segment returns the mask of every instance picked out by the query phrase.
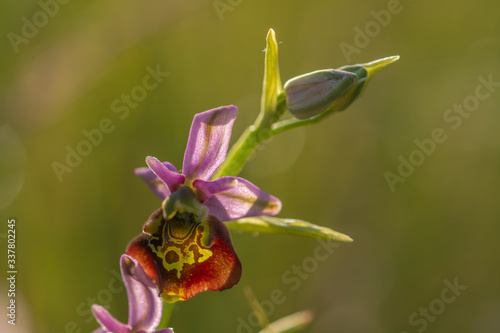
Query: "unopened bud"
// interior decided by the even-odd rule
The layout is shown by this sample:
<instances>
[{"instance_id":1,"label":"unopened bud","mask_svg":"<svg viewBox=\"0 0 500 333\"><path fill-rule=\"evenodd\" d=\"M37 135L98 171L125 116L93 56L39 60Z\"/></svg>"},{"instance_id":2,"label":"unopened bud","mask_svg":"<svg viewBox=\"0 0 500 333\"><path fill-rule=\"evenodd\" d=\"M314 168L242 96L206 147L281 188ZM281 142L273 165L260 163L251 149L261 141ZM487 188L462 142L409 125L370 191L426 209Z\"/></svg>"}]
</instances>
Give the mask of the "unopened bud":
<instances>
[{"instance_id":1,"label":"unopened bud","mask_svg":"<svg viewBox=\"0 0 500 333\"><path fill-rule=\"evenodd\" d=\"M340 67L337 69L321 70L302 75L291 79L285 83L284 88L286 96L288 109L294 117L301 119L311 118L327 112L337 111L341 111L348 107L360 94L364 89L369 81L378 70L399 59L399 56L394 56L367 63Z\"/></svg>"},{"instance_id":2,"label":"unopened bud","mask_svg":"<svg viewBox=\"0 0 500 333\"><path fill-rule=\"evenodd\" d=\"M343 70L330 69L328 70L320 70L305 74L291 79L285 83L284 88L286 96L288 109L296 118L303 119L310 118L320 114L328 109L334 101L340 97L353 86L357 80L357 75Z\"/></svg>"}]
</instances>

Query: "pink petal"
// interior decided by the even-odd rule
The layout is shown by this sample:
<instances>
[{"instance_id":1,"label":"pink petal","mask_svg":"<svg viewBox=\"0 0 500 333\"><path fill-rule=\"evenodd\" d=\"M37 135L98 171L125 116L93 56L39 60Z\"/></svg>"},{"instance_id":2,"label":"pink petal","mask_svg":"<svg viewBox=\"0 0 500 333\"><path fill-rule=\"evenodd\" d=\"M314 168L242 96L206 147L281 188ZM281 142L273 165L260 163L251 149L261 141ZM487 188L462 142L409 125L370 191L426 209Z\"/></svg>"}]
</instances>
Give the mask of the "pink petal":
<instances>
[{"instance_id":1,"label":"pink petal","mask_svg":"<svg viewBox=\"0 0 500 333\"><path fill-rule=\"evenodd\" d=\"M130 329L125 325L119 322L109 314L109 313L106 309L99 305L93 304L91 309L97 321L101 325L105 332L122 333L129 333ZM99 329L96 331L99 332Z\"/></svg>"},{"instance_id":2,"label":"pink petal","mask_svg":"<svg viewBox=\"0 0 500 333\"><path fill-rule=\"evenodd\" d=\"M156 285L146 274L143 269L135 259L127 255L122 255L121 260L121 269L124 282L127 291L129 303L129 326L133 328L135 333L137 331L151 332L159 325L162 314L162 302L158 295L159 293Z\"/></svg>"},{"instance_id":3,"label":"pink petal","mask_svg":"<svg viewBox=\"0 0 500 333\"><path fill-rule=\"evenodd\" d=\"M148 159L153 159L157 161L151 161L151 164L158 173L162 174L165 180L163 180L153 171L151 167L145 168L135 168L135 174L143 179L148 185L153 192L163 201L167 196L171 194L171 190L170 186L174 188L179 185L175 182L178 182L182 180L181 185L184 181L184 178L171 163L167 162L159 163L161 164L156 163L158 160L149 156L146 160L146 163L148 163ZM165 181L167 179L168 183Z\"/></svg>"},{"instance_id":4,"label":"pink petal","mask_svg":"<svg viewBox=\"0 0 500 333\"><path fill-rule=\"evenodd\" d=\"M278 213L281 209L281 203L279 199L263 191L247 180L237 177L222 177L212 181L208 182L200 180L195 181L193 185L197 190L200 201L205 203L203 204L209 208L209 214L214 215L223 221L234 220L240 218L253 216L274 215Z\"/></svg>"},{"instance_id":5,"label":"pink petal","mask_svg":"<svg viewBox=\"0 0 500 333\"><path fill-rule=\"evenodd\" d=\"M155 173L148 167L142 168L136 168L134 172L135 174L143 179L154 193L163 201L171 192L162 180L157 177Z\"/></svg>"},{"instance_id":6,"label":"pink petal","mask_svg":"<svg viewBox=\"0 0 500 333\"><path fill-rule=\"evenodd\" d=\"M97 329L92 332L93 333L107 333L107 331L101 327Z\"/></svg>"},{"instance_id":7,"label":"pink petal","mask_svg":"<svg viewBox=\"0 0 500 333\"><path fill-rule=\"evenodd\" d=\"M146 162L151 170L164 182L171 192L174 192L178 187L184 183L185 177L181 174L179 174L175 167L169 163L173 170L170 170L168 165L164 164L154 157L149 156L146 158Z\"/></svg>"},{"instance_id":8,"label":"pink petal","mask_svg":"<svg viewBox=\"0 0 500 333\"><path fill-rule=\"evenodd\" d=\"M193 181L197 179L208 181L225 159L227 152L231 135L232 128L237 114L237 108L231 105L206 111L195 115L191 128L187 146L184 157L183 168L183 173L189 181Z\"/></svg>"}]
</instances>

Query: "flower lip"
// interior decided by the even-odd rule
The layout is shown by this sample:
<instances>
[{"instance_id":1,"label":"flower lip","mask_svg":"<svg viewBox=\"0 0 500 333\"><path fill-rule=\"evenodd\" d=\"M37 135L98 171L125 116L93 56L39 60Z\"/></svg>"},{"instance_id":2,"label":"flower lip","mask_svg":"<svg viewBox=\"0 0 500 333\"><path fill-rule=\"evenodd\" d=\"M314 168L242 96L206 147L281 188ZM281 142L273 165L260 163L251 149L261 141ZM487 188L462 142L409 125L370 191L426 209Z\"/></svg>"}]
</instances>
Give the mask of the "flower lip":
<instances>
[{"instance_id":1,"label":"flower lip","mask_svg":"<svg viewBox=\"0 0 500 333\"><path fill-rule=\"evenodd\" d=\"M126 253L136 258L143 267L147 267L148 275L154 278L159 287L163 299L170 303L188 299L201 292L209 290L222 290L230 288L238 282L241 276L241 264L233 247L229 232L225 224L212 215L207 216L205 220L201 221L194 219L188 214L176 214L171 221L162 218L157 227L149 229L152 233L144 233L139 235L128 244Z\"/></svg>"}]
</instances>

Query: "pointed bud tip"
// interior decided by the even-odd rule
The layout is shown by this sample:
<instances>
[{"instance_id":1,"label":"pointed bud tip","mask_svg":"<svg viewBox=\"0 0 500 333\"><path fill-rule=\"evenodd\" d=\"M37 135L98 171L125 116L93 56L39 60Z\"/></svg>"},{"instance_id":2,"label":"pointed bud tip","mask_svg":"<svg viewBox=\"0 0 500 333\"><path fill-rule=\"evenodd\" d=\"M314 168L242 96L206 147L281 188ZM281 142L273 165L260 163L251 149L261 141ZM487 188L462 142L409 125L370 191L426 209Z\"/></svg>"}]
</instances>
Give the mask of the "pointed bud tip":
<instances>
[{"instance_id":1,"label":"pointed bud tip","mask_svg":"<svg viewBox=\"0 0 500 333\"><path fill-rule=\"evenodd\" d=\"M401 57L398 55L394 55L396 56L392 56L383 58L369 62L365 64L360 64L358 65L364 67L367 71L368 72L368 76L372 76L374 74L379 70L397 61Z\"/></svg>"},{"instance_id":2,"label":"pointed bud tip","mask_svg":"<svg viewBox=\"0 0 500 333\"><path fill-rule=\"evenodd\" d=\"M314 313L313 311L308 309L309 310L304 310L293 314L297 319L300 322L304 325L306 325L310 323L314 318Z\"/></svg>"},{"instance_id":3,"label":"pointed bud tip","mask_svg":"<svg viewBox=\"0 0 500 333\"><path fill-rule=\"evenodd\" d=\"M353 240L350 236L343 234L341 235L343 236L338 238L343 242L349 242L347 243L353 242Z\"/></svg>"},{"instance_id":4,"label":"pointed bud tip","mask_svg":"<svg viewBox=\"0 0 500 333\"><path fill-rule=\"evenodd\" d=\"M266 49L273 47L273 48L277 48L277 41L275 32L271 27L268 32L266 36Z\"/></svg>"}]
</instances>

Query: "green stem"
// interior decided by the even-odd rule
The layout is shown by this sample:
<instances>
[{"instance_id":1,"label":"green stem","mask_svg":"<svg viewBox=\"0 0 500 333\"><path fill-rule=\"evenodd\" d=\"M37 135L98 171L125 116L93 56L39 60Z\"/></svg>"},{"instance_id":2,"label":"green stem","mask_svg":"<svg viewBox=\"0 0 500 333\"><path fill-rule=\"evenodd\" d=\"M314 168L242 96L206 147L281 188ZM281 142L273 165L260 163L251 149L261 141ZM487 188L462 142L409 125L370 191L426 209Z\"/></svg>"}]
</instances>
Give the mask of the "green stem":
<instances>
[{"instance_id":1,"label":"green stem","mask_svg":"<svg viewBox=\"0 0 500 333\"><path fill-rule=\"evenodd\" d=\"M224 162L213 177L215 179L224 176L234 176L240 173L245 164L248 160L255 149L259 144L274 135L269 128L257 123L247 128L230 150Z\"/></svg>"},{"instance_id":2,"label":"green stem","mask_svg":"<svg viewBox=\"0 0 500 333\"><path fill-rule=\"evenodd\" d=\"M271 128L281 117L286 110L286 100L284 94L279 94L276 106L276 110L268 110L260 113L254 124L247 128L230 150L225 160L213 177L215 179L224 176L235 176L239 174L257 146L264 141L270 138L276 134Z\"/></svg>"},{"instance_id":3,"label":"green stem","mask_svg":"<svg viewBox=\"0 0 500 333\"><path fill-rule=\"evenodd\" d=\"M163 306L163 308L162 317L157 329L158 330L164 329L169 327L169 324L172 313L175 306L175 303L169 303L165 302L162 298Z\"/></svg>"},{"instance_id":4,"label":"green stem","mask_svg":"<svg viewBox=\"0 0 500 333\"><path fill-rule=\"evenodd\" d=\"M337 110L334 108L330 108L330 109L313 118L303 119L291 118L283 120L279 122L274 123L271 128L273 135L281 133L288 130L303 126L314 124L319 122L329 115Z\"/></svg>"},{"instance_id":5,"label":"green stem","mask_svg":"<svg viewBox=\"0 0 500 333\"><path fill-rule=\"evenodd\" d=\"M273 135L275 135L286 131L291 129L316 123L320 121L322 117L315 117L317 118L312 118L304 120L301 120L294 118L287 119L274 124L272 127L272 131Z\"/></svg>"}]
</instances>

